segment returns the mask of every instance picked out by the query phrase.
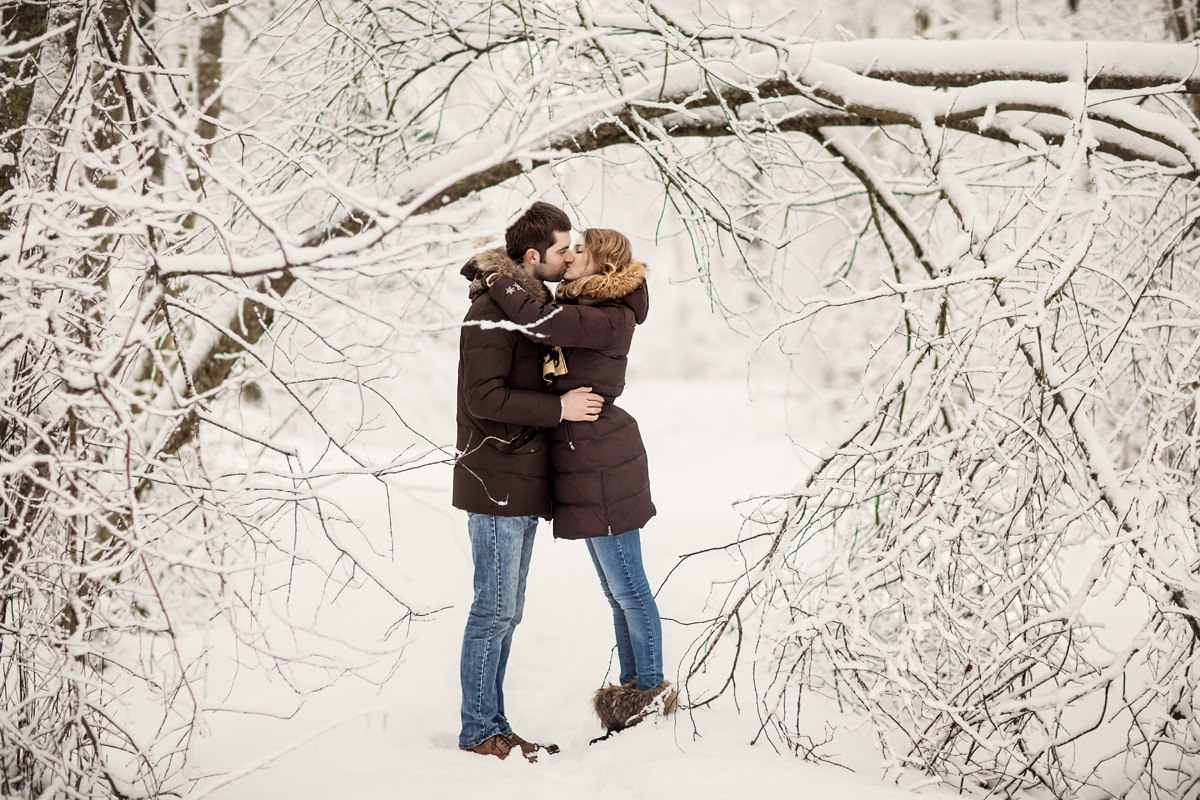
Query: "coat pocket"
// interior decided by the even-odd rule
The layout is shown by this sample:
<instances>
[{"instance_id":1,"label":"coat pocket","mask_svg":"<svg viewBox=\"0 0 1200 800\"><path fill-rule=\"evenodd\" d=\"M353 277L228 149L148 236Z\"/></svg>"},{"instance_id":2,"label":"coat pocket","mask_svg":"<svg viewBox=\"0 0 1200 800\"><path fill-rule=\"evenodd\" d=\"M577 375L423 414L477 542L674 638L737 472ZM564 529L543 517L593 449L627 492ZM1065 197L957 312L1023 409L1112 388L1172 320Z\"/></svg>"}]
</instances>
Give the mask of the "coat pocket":
<instances>
[{"instance_id":1,"label":"coat pocket","mask_svg":"<svg viewBox=\"0 0 1200 800\"><path fill-rule=\"evenodd\" d=\"M490 448L505 454L530 453L539 451L543 443L539 434L541 429L534 427L530 427L500 423L495 423L480 431L484 443Z\"/></svg>"}]
</instances>

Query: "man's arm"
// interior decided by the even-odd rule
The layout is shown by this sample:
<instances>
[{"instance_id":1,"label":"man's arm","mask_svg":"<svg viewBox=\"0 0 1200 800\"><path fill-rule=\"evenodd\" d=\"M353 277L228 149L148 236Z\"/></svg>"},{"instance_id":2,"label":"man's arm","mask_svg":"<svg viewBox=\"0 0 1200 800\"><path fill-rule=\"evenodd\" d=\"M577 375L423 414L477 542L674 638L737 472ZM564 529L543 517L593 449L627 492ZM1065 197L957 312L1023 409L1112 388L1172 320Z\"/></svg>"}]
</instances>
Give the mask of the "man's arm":
<instances>
[{"instance_id":1,"label":"man's arm","mask_svg":"<svg viewBox=\"0 0 1200 800\"><path fill-rule=\"evenodd\" d=\"M526 335L533 340L554 346L600 348L609 343L617 333L626 327L620 311L573 304L545 305L539 302L508 277L498 277L490 284L489 295L509 320L527 328Z\"/></svg>"}]
</instances>

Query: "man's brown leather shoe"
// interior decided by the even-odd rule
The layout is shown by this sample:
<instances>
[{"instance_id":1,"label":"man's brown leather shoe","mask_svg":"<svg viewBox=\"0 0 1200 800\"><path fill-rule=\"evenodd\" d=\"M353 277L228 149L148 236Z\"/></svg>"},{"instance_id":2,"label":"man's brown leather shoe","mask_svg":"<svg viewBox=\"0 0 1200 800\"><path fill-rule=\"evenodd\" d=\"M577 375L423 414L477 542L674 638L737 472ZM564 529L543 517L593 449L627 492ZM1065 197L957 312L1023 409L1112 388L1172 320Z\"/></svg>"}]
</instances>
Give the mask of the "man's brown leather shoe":
<instances>
[{"instance_id":1,"label":"man's brown leather shoe","mask_svg":"<svg viewBox=\"0 0 1200 800\"><path fill-rule=\"evenodd\" d=\"M483 755L494 756L502 760L507 757L515 745L508 737L502 734L497 734L492 736L475 746L470 748L463 748L466 752L471 752Z\"/></svg>"},{"instance_id":2,"label":"man's brown leather shoe","mask_svg":"<svg viewBox=\"0 0 1200 800\"><path fill-rule=\"evenodd\" d=\"M509 733L509 737L513 744L519 746L522 753L527 759L531 758L536 759L536 751L543 750L548 754L557 754L561 749L555 744L544 744L528 741L514 732Z\"/></svg>"}]
</instances>

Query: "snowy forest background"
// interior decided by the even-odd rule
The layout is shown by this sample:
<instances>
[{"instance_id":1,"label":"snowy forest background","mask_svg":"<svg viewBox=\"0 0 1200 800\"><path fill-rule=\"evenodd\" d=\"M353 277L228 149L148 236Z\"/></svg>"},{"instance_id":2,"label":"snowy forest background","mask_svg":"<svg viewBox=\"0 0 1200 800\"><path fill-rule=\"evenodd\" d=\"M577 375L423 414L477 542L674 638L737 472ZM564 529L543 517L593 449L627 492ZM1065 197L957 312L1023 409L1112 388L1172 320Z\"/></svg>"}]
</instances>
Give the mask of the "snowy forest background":
<instances>
[{"instance_id":1,"label":"snowy forest background","mask_svg":"<svg viewBox=\"0 0 1200 800\"><path fill-rule=\"evenodd\" d=\"M15 797L219 796L304 741L279 725L268 745L226 719L288 718L347 684L389 693L387 723L443 772L427 775L429 793L494 765L463 764L444 733L455 725L454 650L469 586L456 556L463 520L447 512L458 322L467 305L457 267L534 198L563 204L578 225L622 228L651 268L653 318L634 345L629 400L646 429L660 518L650 524L675 650L669 669L689 707L669 735L686 771L690 743L750 719L726 763L795 781L798 756L918 788L1002 797L1200 797L1198 682L1200 531L1200 282L1194 269L1200 208L1198 7L1179 0L977 0L528 3L313 0L0 0L0 448L0 695L0 795ZM602 617L568 607L522 626L530 662L566 649L548 628L608 650ZM542 537L547 570L570 557ZM755 483L708 479L734 464ZM748 433L737 418L780 419ZM733 513L700 519L708 501ZM524 795L543 778L521 774Z\"/></svg>"}]
</instances>

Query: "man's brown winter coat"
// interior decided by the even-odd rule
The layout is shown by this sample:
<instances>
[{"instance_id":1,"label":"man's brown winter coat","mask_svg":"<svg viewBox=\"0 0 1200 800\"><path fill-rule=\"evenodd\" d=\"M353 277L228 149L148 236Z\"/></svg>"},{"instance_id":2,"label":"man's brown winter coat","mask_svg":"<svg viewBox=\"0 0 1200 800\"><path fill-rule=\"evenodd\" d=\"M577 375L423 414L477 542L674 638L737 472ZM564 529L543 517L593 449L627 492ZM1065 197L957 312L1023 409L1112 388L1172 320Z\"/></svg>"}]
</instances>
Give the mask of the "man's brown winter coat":
<instances>
[{"instance_id":1,"label":"man's brown winter coat","mask_svg":"<svg viewBox=\"0 0 1200 800\"><path fill-rule=\"evenodd\" d=\"M457 457L453 475L453 505L465 511L502 516L552 516L548 430L560 423L561 407L558 395L548 392L542 374L544 347L515 331L486 326L506 319L478 278L494 272L508 277L511 285L520 285L524 293L547 301L551 298L546 287L509 258L501 248L480 254L463 267L462 274L472 281L472 304L461 327L457 404Z\"/></svg>"},{"instance_id":2,"label":"man's brown winter coat","mask_svg":"<svg viewBox=\"0 0 1200 800\"><path fill-rule=\"evenodd\" d=\"M576 302L562 298L560 305L550 305L515 281L499 278L489 292L509 319L529 327L530 335L541 336L545 344L563 347L568 373L555 380L554 391L560 393L587 385L607 401L598 420L591 423L561 423L552 434L554 513L554 536L571 539L619 534L641 527L656 513L651 499L646 451L635 419L614 402L623 392L629 348L636 325L644 322L649 308L644 265L635 261L611 274L585 277L586 288Z\"/></svg>"}]
</instances>

